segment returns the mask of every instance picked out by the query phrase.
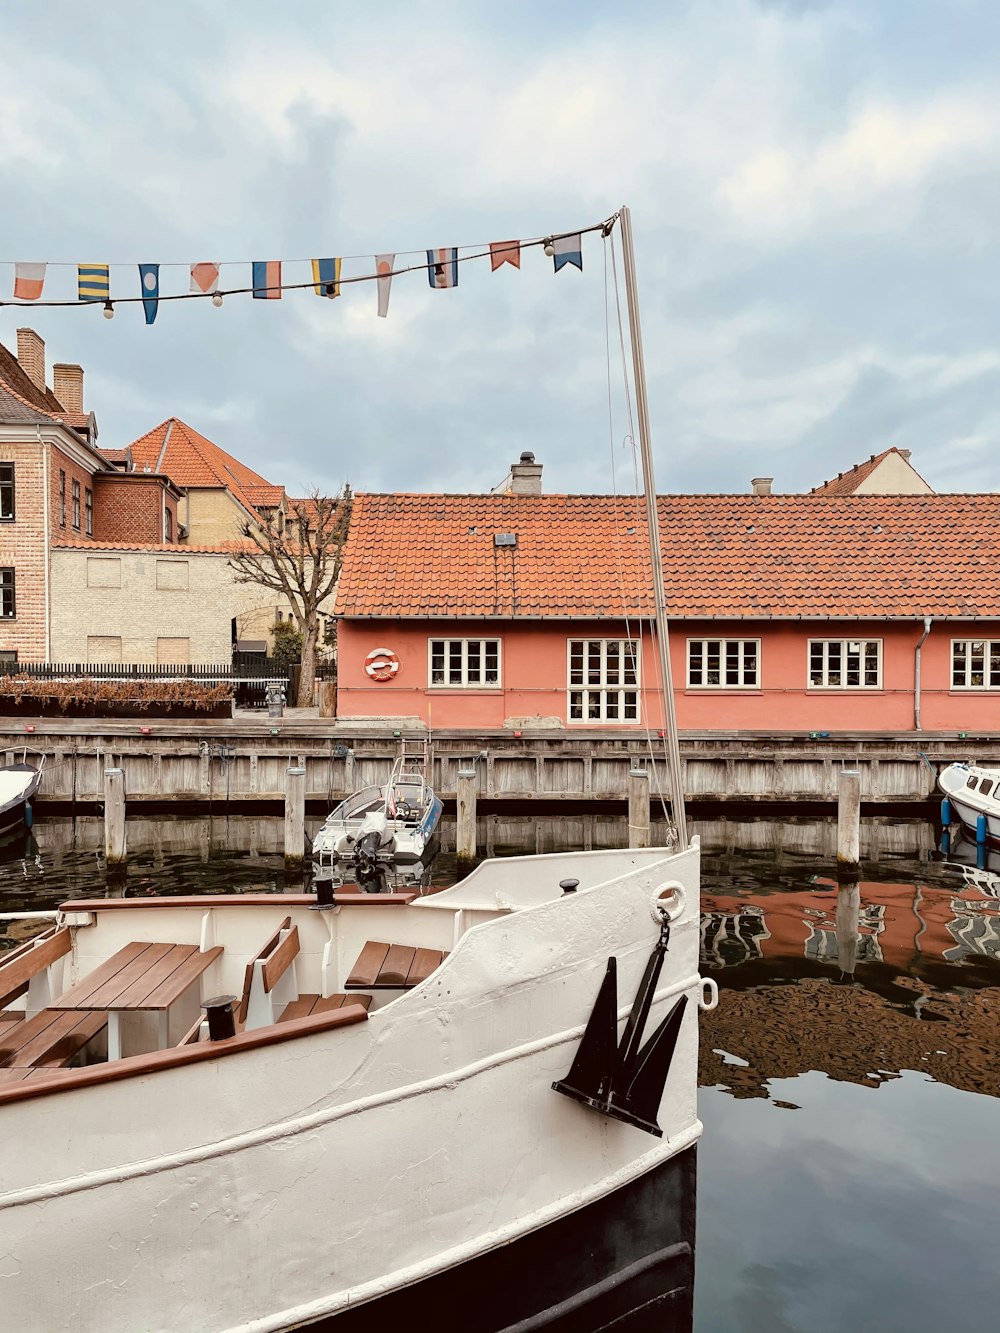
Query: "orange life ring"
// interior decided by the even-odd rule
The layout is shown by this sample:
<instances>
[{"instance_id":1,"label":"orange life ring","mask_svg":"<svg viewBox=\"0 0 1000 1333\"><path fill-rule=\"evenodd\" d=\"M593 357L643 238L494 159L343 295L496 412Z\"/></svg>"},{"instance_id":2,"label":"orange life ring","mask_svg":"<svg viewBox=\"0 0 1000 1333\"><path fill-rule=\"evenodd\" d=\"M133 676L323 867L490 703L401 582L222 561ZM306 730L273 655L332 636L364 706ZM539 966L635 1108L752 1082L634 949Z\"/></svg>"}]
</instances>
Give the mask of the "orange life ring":
<instances>
[{"instance_id":1,"label":"orange life ring","mask_svg":"<svg viewBox=\"0 0 1000 1333\"><path fill-rule=\"evenodd\" d=\"M389 648L380 647L372 650L365 658L365 670L369 677L380 682L391 680L397 673L400 665L397 655Z\"/></svg>"}]
</instances>

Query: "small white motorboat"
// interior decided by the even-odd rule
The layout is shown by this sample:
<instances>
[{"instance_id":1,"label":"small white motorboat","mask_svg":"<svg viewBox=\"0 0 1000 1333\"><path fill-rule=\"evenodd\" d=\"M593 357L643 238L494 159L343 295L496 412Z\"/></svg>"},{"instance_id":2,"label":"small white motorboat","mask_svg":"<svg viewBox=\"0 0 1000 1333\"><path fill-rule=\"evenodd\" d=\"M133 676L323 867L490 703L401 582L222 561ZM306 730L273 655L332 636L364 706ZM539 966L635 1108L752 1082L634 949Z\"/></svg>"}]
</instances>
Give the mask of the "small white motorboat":
<instances>
[{"instance_id":1,"label":"small white motorboat","mask_svg":"<svg viewBox=\"0 0 1000 1333\"><path fill-rule=\"evenodd\" d=\"M316 834L312 846L314 876L317 880L334 878L345 863L351 864L359 882L369 882L386 866L414 864L422 860L441 817L442 803L428 784L422 771L406 765L402 757L395 761L388 781L383 786L370 786L354 792L334 808Z\"/></svg>"},{"instance_id":2,"label":"small white motorboat","mask_svg":"<svg viewBox=\"0 0 1000 1333\"><path fill-rule=\"evenodd\" d=\"M1000 845L1000 768L986 766L964 761L949 764L938 776L938 786L945 795L961 822L975 835L980 819L985 817L988 842Z\"/></svg>"},{"instance_id":3,"label":"small white motorboat","mask_svg":"<svg viewBox=\"0 0 1000 1333\"><path fill-rule=\"evenodd\" d=\"M30 803L37 791L40 784L44 760L37 766L27 763L25 750L21 762L0 766L0 830L9 829L19 824L31 824L31 810Z\"/></svg>"}]
</instances>

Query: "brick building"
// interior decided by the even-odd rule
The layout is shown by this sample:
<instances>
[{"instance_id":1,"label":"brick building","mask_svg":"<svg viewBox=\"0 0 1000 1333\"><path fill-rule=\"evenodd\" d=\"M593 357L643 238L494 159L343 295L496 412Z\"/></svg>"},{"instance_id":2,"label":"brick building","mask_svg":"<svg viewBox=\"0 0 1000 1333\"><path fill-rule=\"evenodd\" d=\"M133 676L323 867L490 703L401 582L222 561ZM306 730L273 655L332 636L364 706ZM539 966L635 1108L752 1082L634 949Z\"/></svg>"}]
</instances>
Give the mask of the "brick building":
<instances>
[{"instance_id":1,"label":"brick building","mask_svg":"<svg viewBox=\"0 0 1000 1333\"><path fill-rule=\"evenodd\" d=\"M83 368L62 363L53 367L53 388L47 385L44 342L33 329L17 330L17 356L0 344L0 661L45 660L51 656L51 550L62 540L91 543L103 532L114 532L138 524L156 541L175 541L180 491L164 476L148 474L142 492L115 470L96 447L97 425L93 414L83 408Z\"/></svg>"}]
</instances>

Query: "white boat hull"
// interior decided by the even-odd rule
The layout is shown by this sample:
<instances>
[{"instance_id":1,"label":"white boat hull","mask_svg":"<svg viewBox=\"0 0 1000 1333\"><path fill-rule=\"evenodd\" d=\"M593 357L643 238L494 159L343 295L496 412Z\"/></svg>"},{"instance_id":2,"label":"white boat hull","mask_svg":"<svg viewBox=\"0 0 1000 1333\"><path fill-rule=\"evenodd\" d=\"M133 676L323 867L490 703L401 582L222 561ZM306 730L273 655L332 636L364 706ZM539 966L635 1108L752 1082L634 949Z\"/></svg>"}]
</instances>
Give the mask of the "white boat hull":
<instances>
[{"instance_id":1,"label":"white boat hull","mask_svg":"<svg viewBox=\"0 0 1000 1333\"><path fill-rule=\"evenodd\" d=\"M979 765L963 763L948 765L939 775L938 784L947 797L962 823L975 835L980 817L986 816L988 840L1000 846L1000 801L992 794L1000 784L1000 770ZM985 781L991 784L989 794L984 794L979 785ZM970 779L976 782L975 790L969 786Z\"/></svg>"},{"instance_id":2,"label":"white boat hull","mask_svg":"<svg viewBox=\"0 0 1000 1333\"><path fill-rule=\"evenodd\" d=\"M412 927L440 932L442 910L462 936L449 958L421 985L373 1011L367 1023L276 1042L217 1059L10 1100L0 1093L7 1156L0 1199L0 1253L17 1257L4 1285L5 1317L13 1328L212 1333L265 1333L305 1325L458 1266L614 1194L693 1145L702 1129L696 1113L698 950L697 848L663 860L650 853L591 854L632 860L628 874L589 889L580 858L514 858L505 876L493 870L408 909ZM649 915L653 890L674 879L687 886L687 905L675 924L648 1031L682 993L689 997L659 1114L662 1140L575 1103L551 1090L569 1069L611 954L618 958L620 1031L658 932ZM539 901L532 875L581 874L582 888L573 898ZM327 939L321 913L295 910L306 965ZM154 911L167 938L183 937L182 908ZM108 913L122 938L135 929L126 912ZM278 897L271 917L287 910Z\"/></svg>"}]
</instances>

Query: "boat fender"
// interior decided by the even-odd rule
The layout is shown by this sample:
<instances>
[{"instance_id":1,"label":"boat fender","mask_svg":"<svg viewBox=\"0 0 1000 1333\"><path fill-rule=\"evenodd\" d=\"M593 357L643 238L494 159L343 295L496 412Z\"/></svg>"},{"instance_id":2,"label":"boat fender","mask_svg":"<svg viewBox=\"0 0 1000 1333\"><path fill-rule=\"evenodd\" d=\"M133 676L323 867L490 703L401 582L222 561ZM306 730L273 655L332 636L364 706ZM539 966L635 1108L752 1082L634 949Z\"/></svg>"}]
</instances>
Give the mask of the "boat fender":
<instances>
[{"instance_id":1,"label":"boat fender","mask_svg":"<svg viewBox=\"0 0 1000 1333\"><path fill-rule=\"evenodd\" d=\"M705 1012L714 1010L718 1006L719 998L718 986L714 978L701 978L701 993L699 997L699 1008Z\"/></svg>"},{"instance_id":2,"label":"boat fender","mask_svg":"<svg viewBox=\"0 0 1000 1333\"><path fill-rule=\"evenodd\" d=\"M949 799L947 796L942 799L940 813L942 826L947 829L952 822L952 807Z\"/></svg>"},{"instance_id":3,"label":"boat fender","mask_svg":"<svg viewBox=\"0 0 1000 1333\"><path fill-rule=\"evenodd\" d=\"M33 825L33 810L30 802L25 802L24 823L29 830Z\"/></svg>"},{"instance_id":4,"label":"boat fender","mask_svg":"<svg viewBox=\"0 0 1000 1333\"><path fill-rule=\"evenodd\" d=\"M683 914L686 902L686 894L683 885L677 881L668 881L656 890L650 903L650 912L654 923L660 926L679 919Z\"/></svg>"},{"instance_id":5,"label":"boat fender","mask_svg":"<svg viewBox=\"0 0 1000 1333\"><path fill-rule=\"evenodd\" d=\"M980 813L977 818L976 825L976 841L977 845L985 845L988 837L988 822L986 814Z\"/></svg>"}]
</instances>

